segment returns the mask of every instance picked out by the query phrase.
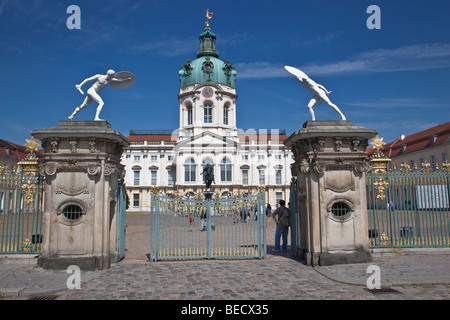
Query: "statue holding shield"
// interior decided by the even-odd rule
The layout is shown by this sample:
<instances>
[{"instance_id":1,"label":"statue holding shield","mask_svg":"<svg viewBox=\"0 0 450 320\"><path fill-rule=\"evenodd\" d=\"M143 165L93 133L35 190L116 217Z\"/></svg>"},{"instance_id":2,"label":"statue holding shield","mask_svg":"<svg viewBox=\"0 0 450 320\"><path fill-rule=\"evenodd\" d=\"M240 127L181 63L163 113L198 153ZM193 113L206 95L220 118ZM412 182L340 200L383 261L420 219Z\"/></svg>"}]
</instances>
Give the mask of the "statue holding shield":
<instances>
[{"instance_id":1,"label":"statue holding shield","mask_svg":"<svg viewBox=\"0 0 450 320\"><path fill-rule=\"evenodd\" d=\"M89 78L85 79L81 84L75 85L76 89L80 91L81 94L85 94L81 89L82 86L88 82L92 81L95 83L87 90L87 95L85 99L81 105L75 109L73 113L68 117L69 120L73 120L74 116L79 112L86 107L93 101L97 102L98 104L94 121L100 121L99 115L103 107L104 103L98 93L102 90L109 84L115 88L120 89L127 88L133 84L135 80L135 76L129 72L121 72L117 73L113 70L108 70L106 75L102 75L98 74Z\"/></svg>"},{"instance_id":2,"label":"statue holding shield","mask_svg":"<svg viewBox=\"0 0 450 320\"><path fill-rule=\"evenodd\" d=\"M285 66L285 69L292 74L296 76L298 81L302 83L308 90L314 94L314 96L308 104L308 109L313 121L315 120L315 116L313 108L315 105L320 104L324 102L328 105L340 115L342 120L346 120L346 118L337 106L331 102L328 96L332 93L323 86L317 83L308 77L305 73L298 69L289 66Z\"/></svg>"}]
</instances>

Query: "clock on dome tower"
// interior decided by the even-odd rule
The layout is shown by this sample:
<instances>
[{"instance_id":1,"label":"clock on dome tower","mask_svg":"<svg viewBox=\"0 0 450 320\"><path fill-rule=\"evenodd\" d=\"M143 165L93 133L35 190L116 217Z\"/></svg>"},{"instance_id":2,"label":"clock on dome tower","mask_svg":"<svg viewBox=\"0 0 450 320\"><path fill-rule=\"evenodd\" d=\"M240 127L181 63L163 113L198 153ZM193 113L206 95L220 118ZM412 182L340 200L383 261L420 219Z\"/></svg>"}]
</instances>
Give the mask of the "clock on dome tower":
<instances>
[{"instance_id":1,"label":"clock on dome tower","mask_svg":"<svg viewBox=\"0 0 450 320\"><path fill-rule=\"evenodd\" d=\"M211 30L209 26L206 26L203 33L199 36L200 44L200 48L197 52L197 59L193 60L187 59L186 63L179 70L180 88L178 97L180 105L180 124L178 132L178 142L207 132L237 141L238 137L236 125L236 102L237 98L235 85L236 79L236 73L235 69L229 62L229 60L222 61L219 57L219 53L216 49L216 36Z\"/></svg>"}]
</instances>

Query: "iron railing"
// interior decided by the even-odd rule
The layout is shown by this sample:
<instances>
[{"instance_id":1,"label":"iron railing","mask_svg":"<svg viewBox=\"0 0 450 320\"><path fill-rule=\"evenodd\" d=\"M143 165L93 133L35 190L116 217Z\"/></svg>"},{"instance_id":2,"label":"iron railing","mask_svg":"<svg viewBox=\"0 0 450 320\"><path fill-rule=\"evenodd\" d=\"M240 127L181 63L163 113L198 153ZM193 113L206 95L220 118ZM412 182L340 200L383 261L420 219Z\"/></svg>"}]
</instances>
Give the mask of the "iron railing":
<instances>
[{"instance_id":1,"label":"iron railing","mask_svg":"<svg viewBox=\"0 0 450 320\"><path fill-rule=\"evenodd\" d=\"M265 203L265 193L237 199L219 200L200 200L178 199L151 193L151 236L150 261L169 259L222 258L265 258L266 254Z\"/></svg>"},{"instance_id":2,"label":"iron railing","mask_svg":"<svg viewBox=\"0 0 450 320\"><path fill-rule=\"evenodd\" d=\"M382 171L376 165L367 175L367 190L370 246L374 248L387 247L437 247L450 246L450 210L449 206L450 176L448 165L442 169L433 171L424 165L424 169L411 171L409 167L403 166L403 170L391 170L387 164Z\"/></svg>"},{"instance_id":3,"label":"iron railing","mask_svg":"<svg viewBox=\"0 0 450 320\"><path fill-rule=\"evenodd\" d=\"M21 173L9 173L0 175L0 254L40 253L42 239L41 230L42 222L43 182L43 178L38 176L28 175Z\"/></svg>"}]
</instances>

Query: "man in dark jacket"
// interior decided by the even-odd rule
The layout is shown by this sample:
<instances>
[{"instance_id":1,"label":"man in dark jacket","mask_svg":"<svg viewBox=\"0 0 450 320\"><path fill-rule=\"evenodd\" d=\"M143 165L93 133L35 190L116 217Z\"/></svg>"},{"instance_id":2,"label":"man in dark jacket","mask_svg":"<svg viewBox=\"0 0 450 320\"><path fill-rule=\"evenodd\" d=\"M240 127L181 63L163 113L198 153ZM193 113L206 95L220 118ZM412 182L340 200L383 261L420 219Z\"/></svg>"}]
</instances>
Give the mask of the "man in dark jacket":
<instances>
[{"instance_id":1,"label":"man in dark jacket","mask_svg":"<svg viewBox=\"0 0 450 320\"><path fill-rule=\"evenodd\" d=\"M287 242L289 227L288 225L283 225L280 223L280 219L282 215L286 215L289 217L290 213L289 209L285 207L285 202L284 200L280 200L279 205L280 203L280 207L276 209L273 215L277 224L275 235L275 246L273 250L277 252L280 251L280 238L282 237L283 241L281 249L284 251L287 251Z\"/></svg>"}]
</instances>

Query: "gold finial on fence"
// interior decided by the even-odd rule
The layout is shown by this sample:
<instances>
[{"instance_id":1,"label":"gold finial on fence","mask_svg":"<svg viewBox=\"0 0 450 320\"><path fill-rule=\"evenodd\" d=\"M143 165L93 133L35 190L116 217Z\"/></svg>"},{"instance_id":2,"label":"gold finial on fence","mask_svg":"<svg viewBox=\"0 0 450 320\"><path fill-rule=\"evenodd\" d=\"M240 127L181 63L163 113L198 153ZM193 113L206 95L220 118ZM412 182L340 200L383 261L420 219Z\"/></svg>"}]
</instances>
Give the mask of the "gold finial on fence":
<instances>
[{"instance_id":1,"label":"gold finial on fence","mask_svg":"<svg viewBox=\"0 0 450 320\"><path fill-rule=\"evenodd\" d=\"M32 136L30 140L26 139L27 143L24 145L26 148L26 152L31 153L29 154L34 154L38 148L38 147L42 146L38 143L38 140L35 140Z\"/></svg>"},{"instance_id":2,"label":"gold finial on fence","mask_svg":"<svg viewBox=\"0 0 450 320\"><path fill-rule=\"evenodd\" d=\"M371 143L373 147L376 151L381 151L386 143L383 142L383 139L385 138L379 138L378 134L376 137L377 138L373 138Z\"/></svg>"},{"instance_id":3,"label":"gold finial on fence","mask_svg":"<svg viewBox=\"0 0 450 320\"><path fill-rule=\"evenodd\" d=\"M375 153L371 156L371 160L370 161L372 165L372 169L374 173L381 172L383 173L387 171L387 163L392 161L389 157L384 156L383 152L382 154L383 147L386 143L383 142L383 138L379 138L378 134L375 138L373 138L371 143L374 149L375 149Z\"/></svg>"},{"instance_id":4,"label":"gold finial on fence","mask_svg":"<svg viewBox=\"0 0 450 320\"><path fill-rule=\"evenodd\" d=\"M405 162L400 165L401 168L403 168L399 171L404 172L410 172L411 170L410 164L409 166L406 162L406 159Z\"/></svg>"},{"instance_id":5,"label":"gold finial on fence","mask_svg":"<svg viewBox=\"0 0 450 320\"><path fill-rule=\"evenodd\" d=\"M422 163L422 171L425 172L431 172L430 165L431 167L430 163L426 162L424 163Z\"/></svg>"},{"instance_id":6,"label":"gold finial on fence","mask_svg":"<svg viewBox=\"0 0 450 320\"><path fill-rule=\"evenodd\" d=\"M24 145L28 154L26 158L17 163L18 167L16 173L20 173L20 169L21 167L24 174L25 175L30 175L34 176L37 174L38 168L38 163L39 165L38 159L35 153L37 149L40 145L37 140L36 140L32 137L30 140L26 139L27 143Z\"/></svg>"},{"instance_id":7,"label":"gold finial on fence","mask_svg":"<svg viewBox=\"0 0 450 320\"><path fill-rule=\"evenodd\" d=\"M450 172L450 163L447 162L447 159L445 163L442 163L443 169L441 169L445 172Z\"/></svg>"},{"instance_id":8,"label":"gold finial on fence","mask_svg":"<svg viewBox=\"0 0 450 320\"><path fill-rule=\"evenodd\" d=\"M6 175L8 167L9 166L4 165L2 166L0 166L0 175Z\"/></svg>"},{"instance_id":9,"label":"gold finial on fence","mask_svg":"<svg viewBox=\"0 0 450 320\"><path fill-rule=\"evenodd\" d=\"M150 188L150 192L154 194L158 194L158 187L156 186L154 186Z\"/></svg>"}]
</instances>

